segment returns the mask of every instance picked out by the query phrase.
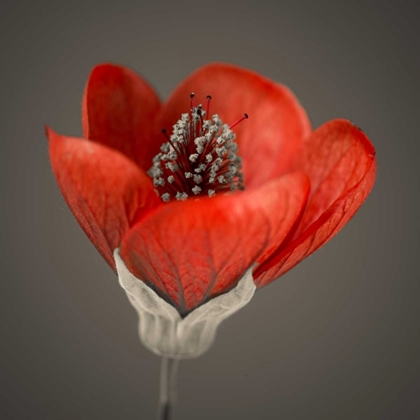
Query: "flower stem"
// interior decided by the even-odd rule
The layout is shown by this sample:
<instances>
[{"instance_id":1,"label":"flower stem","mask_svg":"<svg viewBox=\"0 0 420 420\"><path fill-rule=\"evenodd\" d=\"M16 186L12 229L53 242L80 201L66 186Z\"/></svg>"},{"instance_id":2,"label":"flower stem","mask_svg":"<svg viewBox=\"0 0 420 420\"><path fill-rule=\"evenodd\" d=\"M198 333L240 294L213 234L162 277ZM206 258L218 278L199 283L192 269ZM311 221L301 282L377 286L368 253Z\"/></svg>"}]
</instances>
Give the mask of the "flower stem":
<instances>
[{"instance_id":1,"label":"flower stem","mask_svg":"<svg viewBox=\"0 0 420 420\"><path fill-rule=\"evenodd\" d=\"M161 361L160 384L158 408L157 420L170 420L173 418L173 414L177 398L177 376L179 360L165 357L162 357Z\"/></svg>"}]
</instances>

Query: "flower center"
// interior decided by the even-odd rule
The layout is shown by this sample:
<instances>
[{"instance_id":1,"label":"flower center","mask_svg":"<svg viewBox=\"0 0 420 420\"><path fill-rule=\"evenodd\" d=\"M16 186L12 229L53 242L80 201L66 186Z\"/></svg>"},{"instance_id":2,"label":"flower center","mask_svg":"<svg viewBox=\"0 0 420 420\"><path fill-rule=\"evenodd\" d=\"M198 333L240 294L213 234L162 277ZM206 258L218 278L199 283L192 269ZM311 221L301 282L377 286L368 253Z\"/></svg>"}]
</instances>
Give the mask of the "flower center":
<instances>
[{"instance_id":1,"label":"flower center","mask_svg":"<svg viewBox=\"0 0 420 420\"><path fill-rule=\"evenodd\" d=\"M204 119L209 113L211 96L207 95L207 104L206 111L202 110L202 105L194 106L194 93L190 94L191 102L191 111L181 115L181 119L173 126L173 132L169 137L165 130L161 130L168 141L161 145L160 151L153 159L153 165L147 173L152 177L154 185L158 194L165 203L172 199L185 200L189 197L200 196L213 196L217 194L244 189L244 179L242 171L242 160L237 154L238 148L232 128L249 116L247 114L230 126L223 124L218 115L214 114L211 119Z\"/></svg>"}]
</instances>

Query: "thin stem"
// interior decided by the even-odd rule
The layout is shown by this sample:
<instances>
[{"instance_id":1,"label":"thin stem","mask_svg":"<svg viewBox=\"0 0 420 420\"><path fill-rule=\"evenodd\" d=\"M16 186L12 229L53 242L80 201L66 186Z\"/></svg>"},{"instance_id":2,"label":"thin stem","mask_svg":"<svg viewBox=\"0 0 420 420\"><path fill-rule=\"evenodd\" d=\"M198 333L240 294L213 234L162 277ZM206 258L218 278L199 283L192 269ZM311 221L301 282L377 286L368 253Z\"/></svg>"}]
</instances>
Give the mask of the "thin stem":
<instances>
[{"instance_id":1,"label":"thin stem","mask_svg":"<svg viewBox=\"0 0 420 420\"><path fill-rule=\"evenodd\" d=\"M159 398L158 407L157 420L170 420L173 418L173 414L177 398L177 376L179 360L165 357L162 357L161 364Z\"/></svg>"}]
</instances>

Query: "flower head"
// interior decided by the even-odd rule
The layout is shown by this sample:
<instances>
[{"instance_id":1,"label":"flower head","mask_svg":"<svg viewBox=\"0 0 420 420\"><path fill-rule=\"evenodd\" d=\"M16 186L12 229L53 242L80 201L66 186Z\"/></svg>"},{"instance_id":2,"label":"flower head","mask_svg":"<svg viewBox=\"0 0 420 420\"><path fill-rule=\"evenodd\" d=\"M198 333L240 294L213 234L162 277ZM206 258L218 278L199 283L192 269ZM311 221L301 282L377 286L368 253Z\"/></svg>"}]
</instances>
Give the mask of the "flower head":
<instances>
[{"instance_id":1,"label":"flower head","mask_svg":"<svg viewBox=\"0 0 420 420\"><path fill-rule=\"evenodd\" d=\"M165 103L142 78L128 68L104 63L93 69L86 87L83 102L83 138L62 136L47 128L52 166L59 186L71 210L90 239L111 267L115 270L114 250L119 248L121 260L133 275L152 288L184 316L206 302L232 289L252 266L255 286L260 288L272 282L332 238L352 217L368 195L374 183L376 169L375 150L365 134L348 120L332 120L313 131L306 113L288 89L254 72L227 64L211 64L200 68L180 84ZM246 111L250 119L233 127L234 123ZM205 106L190 104L190 92L195 92L194 100ZM209 113L209 93L214 114ZM161 129L167 130L165 139Z\"/></svg>"},{"instance_id":2,"label":"flower head","mask_svg":"<svg viewBox=\"0 0 420 420\"><path fill-rule=\"evenodd\" d=\"M206 119L210 103L211 95L207 96L208 100L207 111L202 110L202 106L194 107L192 100L195 94L191 93L191 115L185 112L173 127L172 135L168 137L165 128L161 131L167 137L167 142L163 143L158 154L153 159L153 165L147 173L153 178L153 182L158 194L165 203L172 199L185 200L189 197L207 195L211 197L219 193L240 190L244 190L241 158L237 154L237 146L232 128L244 119L248 118L247 114L230 127L222 122L217 113L210 119Z\"/></svg>"}]
</instances>

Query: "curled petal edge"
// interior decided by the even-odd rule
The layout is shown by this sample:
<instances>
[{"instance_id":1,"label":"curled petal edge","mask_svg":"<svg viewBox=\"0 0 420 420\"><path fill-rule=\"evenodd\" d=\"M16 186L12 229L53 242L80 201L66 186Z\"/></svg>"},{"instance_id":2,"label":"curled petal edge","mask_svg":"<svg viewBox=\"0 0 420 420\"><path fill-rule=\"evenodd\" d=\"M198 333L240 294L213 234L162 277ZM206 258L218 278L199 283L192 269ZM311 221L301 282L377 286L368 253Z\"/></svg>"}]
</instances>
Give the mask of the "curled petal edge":
<instances>
[{"instance_id":1,"label":"curled petal edge","mask_svg":"<svg viewBox=\"0 0 420 420\"><path fill-rule=\"evenodd\" d=\"M112 250L119 245L122 237L139 216L160 204L148 176L130 160L120 153L103 145L81 138L66 136L55 133L51 128L46 127L46 135L49 140L49 149L51 165L59 188L65 200L76 219L90 240L115 272L115 266Z\"/></svg>"},{"instance_id":2,"label":"curled petal edge","mask_svg":"<svg viewBox=\"0 0 420 420\"><path fill-rule=\"evenodd\" d=\"M255 282L258 288L264 287L285 273L314 252L336 235L355 214L366 199L373 187L375 181L377 165L374 155L372 155L372 162L364 177L360 181L344 194L343 194L320 216L318 220L311 224L304 232L278 252L274 254L255 268L254 273Z\"/></svg>"}]
</instances>

